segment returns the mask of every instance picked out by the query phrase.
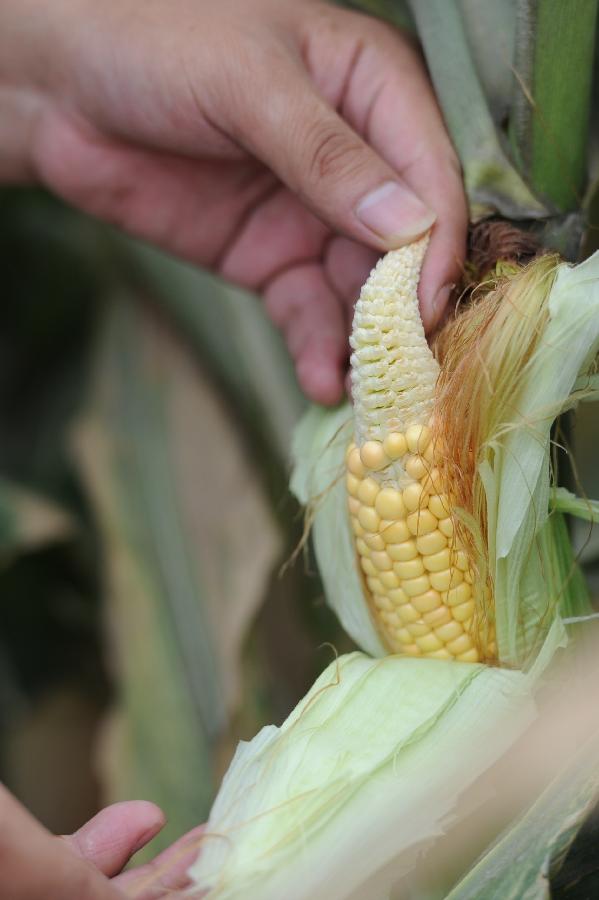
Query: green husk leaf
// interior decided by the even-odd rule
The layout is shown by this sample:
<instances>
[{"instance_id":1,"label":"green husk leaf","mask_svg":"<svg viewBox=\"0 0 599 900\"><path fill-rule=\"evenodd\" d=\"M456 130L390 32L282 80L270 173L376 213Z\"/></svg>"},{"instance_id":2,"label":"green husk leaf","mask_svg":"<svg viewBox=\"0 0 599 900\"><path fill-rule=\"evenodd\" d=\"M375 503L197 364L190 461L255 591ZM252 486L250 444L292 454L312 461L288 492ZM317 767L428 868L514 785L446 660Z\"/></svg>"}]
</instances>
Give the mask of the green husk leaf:
<instances>
[{"instance_id":1,"label":"green husk leaf","mask_svg":"<svg viewBox=\"0 0 599 900\"><path fill-rule=\"evenodd\" d=\"M535 709L529 693L530 678L522 673L469 664L387 657L376 661L356 651L333 662L282 726L264 728L250 744L241 743L211 813L200 856L191 871L195 885L211 898L234 898L340 900L347 898L389 898L395 885L413 871L420 855L440 837L453 820L453 812L461 792L502 755L534 719Z\"/></svg>"},{"instance_id":2,"label":"green husk leaf","mask_svg":"<svg viewBox=\"0 0 599 900\"><path fill-rule=\"evenodd\" d=\"M328 603L333 608L346 631L360 647L373 656L382 656L385 651L363 599L362 584L346 509L344 470L345 453L352 436L352 411L348 403L333 411L315 406L309 409L295 431L293 449L295 464L290 486L299 501L309 509L308 520L313 519L313 543Z\"/></svg>"},{"instance_id":3,"label":"green husk leaf","mask_svg":"<svg viewBox=\"0 0 599 900\"><path fill-rule=\"evenodd\" d=\"M554 490L551 495L550 500L551 507L555 510L588 521L595 523L599 523L599 501L577 496L565 488L561 487Z\"/></svg>"},{"instance_id":4,"label":"green husk leaf","mask_svg":"<svg viewBox=\"0 0 599 900\"><path fill-rule=\"evenodd\" d=\"M531 660L543 639L543 631L551 626L564 592L562 580L575 566L574 560L555 578L553 545L543 540L543 530L549 514L550 488L550 430L557 412L573 405L572 394L579 378L592 368L599 346L599 253L577 267L560 266L548 299L549 318L536 354L527 366L519 397L515 401L517 425L494 450L482 470L486 491L489 536L495 536L490 554L494 580L497 634L500 657L504 662L519 665Z\"/></svg>"}]
</instances>

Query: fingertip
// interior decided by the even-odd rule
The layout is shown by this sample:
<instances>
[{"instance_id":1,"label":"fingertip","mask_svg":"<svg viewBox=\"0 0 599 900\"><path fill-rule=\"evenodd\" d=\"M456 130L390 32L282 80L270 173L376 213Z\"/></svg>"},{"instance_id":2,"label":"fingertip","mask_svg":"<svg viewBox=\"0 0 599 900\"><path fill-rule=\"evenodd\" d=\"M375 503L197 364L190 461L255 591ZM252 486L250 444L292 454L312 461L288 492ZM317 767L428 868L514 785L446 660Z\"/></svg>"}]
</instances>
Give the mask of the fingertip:
<instances>
[{"instance_id":1,"label":"fingertip","mask_svg":"<svg viewBox=\"0 0 599 900\"><path fill-rule=\"evenodd\" d=\"M428 301L421 301L421 317L426 334L432 332L440 321L441 321L449 303L450 298L455 285L450 284L442 286Z\"/></svg>"},{"instance_id":2,"label":"fingertip","mask_svg":"<svg viewBox=\"0 0 599 900\"><path fill-rule=\"evenodd\" d=\"M120 871L132 855L151 841L165 825L166 818L162 810L154 803L140 800L115 803L101 810L75 833L63 838L79 856L91 863L105 875L112 876Z\"/></svg>"},{"instance_id":3,"label":"fingertip","mask_svg":"<svg viewBox=\"0 0 599 900\"><path fill-rule=\"evenodd\" d=\"M410 188L398 181L387 181L371 191L357 203L355 215L370 233L371 242L386 250L396 249L418 238L432 227L436 219L436 215Z\"/></svg>"},{"instance_id":4,"label":"fingertip","mask_svg":"<svg viewBox=\"0 0 599 900\"><path fill-rule=\"evenodd\" d=\"M301 355L296 364L297 377L302 390L311 401L326 406L333 406L341 401L343 394L343 380L338 365L331 358L325 358L308 350Z\"/></svg>"},{"instance_id":5,"label":"fingertip","mask_svg":"<svg viewBox=\"0 0 599 900\"><path fill-rule=\"evenodd\" d=\"M163 827L167 821L167 817L161 808L156 804L151 801L141 800L130 800L115 803L105 808L102 812L122 817L130 823L134 823L138 826L144 824L149 827L153 825Z\"/></svg>"},{"instance_id":6,"label":"fingertip","mask_svg":"<svg viewBox=\"0 0 599 900\"><path fill-rule=\"evenodd\" d=\"M465 230L453 228L452 223L434 226L425 258L418 291L422 321L426 332L431 332L443 318L452 294L462 276L465 253Z\"/></svg>"}]
</instances>

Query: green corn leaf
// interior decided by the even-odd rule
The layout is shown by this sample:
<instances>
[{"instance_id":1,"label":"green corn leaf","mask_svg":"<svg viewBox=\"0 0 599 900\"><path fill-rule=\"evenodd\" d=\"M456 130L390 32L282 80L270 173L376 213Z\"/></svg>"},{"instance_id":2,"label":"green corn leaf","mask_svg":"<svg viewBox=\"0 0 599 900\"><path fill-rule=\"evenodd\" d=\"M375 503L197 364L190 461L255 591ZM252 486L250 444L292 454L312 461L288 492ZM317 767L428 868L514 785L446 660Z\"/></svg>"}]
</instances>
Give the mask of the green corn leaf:
<instances>
[{"instance_id":1,"label":"green corn leaf","mask_svg":"<svg viewBox=\"0 0 599 900\"><path fill-rule=\"evenodd\" d=\"M547 211L530 190L504 150L475 67L460 11L455 0L414 0L411 7L436 93L443 109L446 122L462 164L465 182L474 218L492 212L497 212L509 218L543 217Z\"/></svg>"},{"instance_id":2,"label":"green corn leaf","mask_svg":"<svg viewBox=\"0 0 599 900\"><path fill-rule=\"evenodd\" d=\"M581 519L595 523L599 523L599 501L576 496L576 495L564 488L558 488L551 492L550 504L553 509L562 513L574 516Z\"/></svg>"},{"instance_id":3,"label":"green corn leaf","mask_svg":"<svg viewBox=\"0 0 599 900\"><path fill-rule=\"evenodd\" d=\"M141 795L162 805L170 821L159 842L165 846L205 817L212 796L217 752L241 690L240 648L280 553L279 534L251 462L212 386L184 343L165 325L163 318L133 295L120 294L112 308L99 349L92 397L77 434L78 453L87 487L96 505L107 568L110 618L119 625L114 655L120 689L120 706L111 731L111 752L104 756L105 788L112 800Z\"/></svg>"},{"instance_id":4,"label":"green corn leaf","mask_svg":"<svg viewBox=\"0 0 599 900\"><path fill-rule=\"evenodd\" d=\"M517 10L518 24L516 31L514 95L510 120L510 133L521 169L532 189L549 207L558 210L575 210L581 208L587 177L589 123L598 0L518 0Z\"/></svg>"},{"instance_id":5,"label":"green corn leaf","mask_svg":"<svg viewBox=\"0 0 599 900\"><path fill-rule=\"evenodd\" d=\"M313 534L316 557L323 580L327 601L336 613L345 629L357 644L373 656L383 655L385 651L363 599L362 584L346 509L346 497L343 465L346 449L352 437L352 413L348 403L333 411L314 406L308 411L296 430L294 438L294 450L295 466L291 481L291 488L301 503L309 508L308 521L313 521Z\"/></svg>"}]
</instances>

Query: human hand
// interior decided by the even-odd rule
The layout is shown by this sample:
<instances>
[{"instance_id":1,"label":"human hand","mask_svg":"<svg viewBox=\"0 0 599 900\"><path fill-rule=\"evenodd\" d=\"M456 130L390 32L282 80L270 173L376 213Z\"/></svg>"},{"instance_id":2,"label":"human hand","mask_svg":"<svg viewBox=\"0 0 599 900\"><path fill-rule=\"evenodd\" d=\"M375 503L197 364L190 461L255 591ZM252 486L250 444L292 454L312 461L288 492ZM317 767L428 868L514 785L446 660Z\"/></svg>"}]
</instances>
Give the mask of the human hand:
<instances>
[{"instance_id":1,"label":"human hand","mask_svg":"<svg viewBox=\"0 0 599 900\"><path fill-rule=\"evenodd\" d=\"M436 221L420 285L421 309L429 331L441 316L463 261L467 215L459 167L419 54L406 37L374 19L331 6L319 0L221 0L216 4L194 0L56 0L41 7L35 0L4 0L0 13L1 98L12 113L10 134L6 134L0 177L38 180L78 207L263 294L269 315L284 333L304 391L315 401L332 404L342 397L353 301L379 253L407 242Z\"/></svg>"},{"instance_id":2,"label":"human hand","mask_svg":"<svg viewBox=\"0 0 599 900\"><path fill-rule=\"evenodd\" d=\"M138 900L158 900L187 885L186 871L197 856L201 828L195 829L146 866L121 873L128 860L161 830L165 822L163 814L154 804L136 801L115 804L101 811L73 835L57 837L45 830L4 787L0 786L0 896L9 900L121 900L125 897L134 897Z\"/></svg>"}]
</instances>

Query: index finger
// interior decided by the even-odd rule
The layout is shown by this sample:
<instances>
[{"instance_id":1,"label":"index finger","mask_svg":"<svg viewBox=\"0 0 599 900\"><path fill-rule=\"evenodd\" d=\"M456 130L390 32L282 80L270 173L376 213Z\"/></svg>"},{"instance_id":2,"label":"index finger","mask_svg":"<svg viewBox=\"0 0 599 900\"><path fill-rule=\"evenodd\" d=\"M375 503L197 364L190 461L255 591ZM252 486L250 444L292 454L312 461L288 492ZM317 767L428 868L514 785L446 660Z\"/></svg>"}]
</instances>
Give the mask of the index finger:
<instances>
[{"instance_id":1,"label":"index finger","mask_svg":"<svg viewBox=\"0 0 599 900\"><path fill-rule=\"evenodd\" d=\"M125 892L127 896L136 900L159 900L189 886L188 870L200 852L205 826L200 825L183 836L149 863L118 876L115 881Z\"/></svg>"},{"instance_id":2,"label":"index finger","mask_svg":"<svg viewBox=\"0 0 599 900\"><path fill-rule=\"evenodd\" d=\"M420 53L406 36L372 20L367 27L374 35L357 61L345 96L342 113L437 216L422 273L419 290L422 317L426 329L430 330L439 321L453 285L461 276L465 256L468 219L468 210L459 161L448 134Z\"/></svg>"}]
</instances>

